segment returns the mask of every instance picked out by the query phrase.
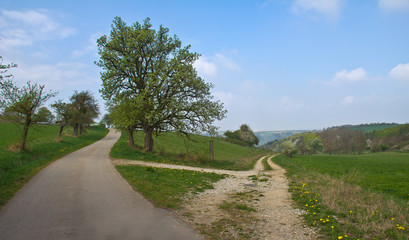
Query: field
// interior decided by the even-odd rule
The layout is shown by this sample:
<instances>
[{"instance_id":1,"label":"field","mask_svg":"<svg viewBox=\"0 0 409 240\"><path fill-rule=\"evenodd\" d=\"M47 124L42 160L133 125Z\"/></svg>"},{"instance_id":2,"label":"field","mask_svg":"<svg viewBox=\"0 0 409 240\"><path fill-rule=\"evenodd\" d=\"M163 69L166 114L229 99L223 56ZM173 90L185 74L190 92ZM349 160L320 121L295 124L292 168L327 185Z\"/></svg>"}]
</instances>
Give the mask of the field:
<instances>
[{"instance_id":1,"label":"field","mask_svg":"<svg viewBox=\"0 0 409 240\"><path fill-rule=\"evenodd\" d=\"M77 138L70 136L72 132L72 128L67 128L64 130L63 141L56 142L59 126L49 126L39 125L29 130L27 144L27 151L23 152L19 152L20 131L16 125L1 123L0 128L0 207L4 205L15 193L39 171L53 161L67 154L90 144L102 138L107 134L108 130L97 127L92 127L82 136Z\"/></svg>"},{"instance_id":2,"label":"field","mask_svg":"<svg viewBox=\"0 0 409 240\"><path fill-rule=\"evenodd\" d=\"M322 233L330 239L350 238L355 239L408 239L409 215L409 153L385 152L375 154L331 156L325 155L299 156L289 159L284 156L277 156L274 161L278 164L287 169L287 174L291 182L290 190L299 207L306 211L305 219L308 224L320 228Z\"/></svg>"},{"instance_id":3,"label":"field","mask_svg":"<svg viewBox=\"0 0 409 240\"><path fill-rule=\"evenodd\" d=\"M143 146L143 138L144 136L142 132L138 132L134 137L137 148L132 150L127 144L128 134L123 133L119 141L116 143L111 151L111 157L121 159L141 160L172 163L176 164L234 170L247 170L252 168L259 157L266 154L266 150L241 146L227 142L221 139L214 139L214 161L209 161L209 137L198 135L193 135L187 151L186 145L183 137L179 136L174 133L164 133L157 137L154 137L155 154L143 153L141 150Z\"/></svg>"}]
</instances>

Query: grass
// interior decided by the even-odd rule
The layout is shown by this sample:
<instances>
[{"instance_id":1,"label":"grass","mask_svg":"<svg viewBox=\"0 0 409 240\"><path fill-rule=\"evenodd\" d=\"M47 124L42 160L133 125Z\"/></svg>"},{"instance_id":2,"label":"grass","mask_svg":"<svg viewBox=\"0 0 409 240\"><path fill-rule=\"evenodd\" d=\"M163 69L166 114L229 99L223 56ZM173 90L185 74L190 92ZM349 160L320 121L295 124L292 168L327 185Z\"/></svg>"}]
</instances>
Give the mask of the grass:
<instances>
[{"instance_id":1,"label":"grass","mask_svg":"<svg viewBox=\"0 0 409 240\"><path fill-rule=\"evenodd\" d=\"M0 130L1 135L0 140L0 207L6 204L9 199L27 182L37 173L51 162L67 154L90 144L102 138L107 134L108 130L97 127L91 127L82 136L77 138L70 136L73 128L67 128L64 132L63 141L56 142L59 126L36 126L29 130L27 144L27 151L19 152L18 149L20 138L20 133L19 128L15 125L4 123L0 123Z\"/></svg>"},{"instance_id":2,"label":"grass","mask_svg":"<svg viewBox=\"0 0 409 240\"><path fill-rule=\"evenodd\" d=\"M157 207L172 209L178 209L183 201L183 199L187 194L192 193L202 192L206 189L213 189L212 183L224 178L225 176L212 173L206 173L194 171L181 170L165 169L149 167L135 166L116 166L117 169L126 180L139 192L149 199L152 200Z\"/></svg>"},{"instance_id":3,"label":"grass","mask_svg":"<svg viewBox=\"0 0 409 240\"><path fill-rule=\"evenodd\" d=\"M407 196L409 192L408 170L409 162L409 153L387 153L347 156L297 156L291 159L281 156L273 158L276 163L287 169L287 174L291 182L290 189L292 196L298 207L307 212L304 216L306 223L319 228L324 239L408 239L409 215L409 202Z\"/></svg>"},{"instance_id":4,"label":"grass","mask_svg":"<svg viewBox=\"0 0 409 240\"><path fill-rule=\"evenodd\" d=\"M163 162L175 164L233 170L248 170L252 168L259 157L266 154L266 150L241 146L227 142L221 139L214 139L214 153L215 159L212 161L209 160L209 142L211 138L199 135L193 135L192 140L188 145L188 151L183 137L179 136L174 133L163 133L159 136L154 138L155 153L143 153L142 150L144 137L143 132L139 132L134 136L137 147L134 150L127 145L128 137L128 133L122 133L120 140L116 143L111 151L111 157L121 159L142 160L146 161Z\"/></svg>"}]
</instances>

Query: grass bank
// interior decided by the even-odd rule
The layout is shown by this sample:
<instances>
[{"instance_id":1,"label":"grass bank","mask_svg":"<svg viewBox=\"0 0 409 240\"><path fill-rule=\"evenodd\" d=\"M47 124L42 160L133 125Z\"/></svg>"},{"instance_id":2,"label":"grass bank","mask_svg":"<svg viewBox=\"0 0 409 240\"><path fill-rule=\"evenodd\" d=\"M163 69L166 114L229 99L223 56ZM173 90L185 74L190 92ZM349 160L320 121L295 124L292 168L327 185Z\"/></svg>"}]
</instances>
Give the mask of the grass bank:
<instances>
[{"instance_id":1,"label":"grass bank","mask_svg":"<svg viewBox=\"0 0 409 240\"><path fill-rule=\"evenodd\" d=\"M0 128L0 208L26 183L37 173L51 162L65 155L88 145L103 138L108 132L108 130L100 127L91 127L80 137L75 137L71 136L72 128L67 127L64 131L63 141L56 142L59 126L36 126L29 131L27 143L27 151L19 152L18 149L20 138L20 132L18 126L11 124L1 123Z\"/></svg>"},{"instance_id":2,"label":"grass bank","mask_svg":"<svg viewBox=\"0 0 409 240\"><path fill-rule=\"evenodd\" d=\"M173 209L178 209L183 201L183 197L189 193L193 194L204 191L206 189L213 189L212 183L224 178L224 176L213 173L206 173L194 171L181 170L165 169L149 167L135 166L116 166L117 169L126 180L139 192L152 201L158 207Z\"/></svg>"},{"instance_id":3,"label":"grass bank","mask_svg":"<svg viewBox=\"0 0 409 240\"><path fill-rule=\"evenodd\" d=\"M154 138L155 153L143 153L142 150L144 137L143 132L137 132L134 137L137 146L134 150L127 145L128 137L128 133L122 133L121 137L111 150L111 157L120 159L141 160L146 161L163 162L175 164L233 170L248 170L252 168L259 157L266 154L266 150L241 146L227 142L221 139L214 139L214 160L210 162L209 151L209 142L211 138L199 135L192 135L190 143L185 142L185 138L174 133L164 133L159 136Z\"/></svg>"},{"instance_id":4,"label":"grass bank","mask_svg":"<svg viewBox=\"0 0 409 240\"><path fill-rule=\"evenodd\" d=\"M291 182L290 189L292 196L298 207L305 210L304 218L308 224L319 228L325 239L408 239L409 217L409 169L409 153L403 153L387 152L376 154L340 156L297 156L291 159L281 156L273 158L274 162L287 169L287 174Z\"/></svg>"}]
</instances>

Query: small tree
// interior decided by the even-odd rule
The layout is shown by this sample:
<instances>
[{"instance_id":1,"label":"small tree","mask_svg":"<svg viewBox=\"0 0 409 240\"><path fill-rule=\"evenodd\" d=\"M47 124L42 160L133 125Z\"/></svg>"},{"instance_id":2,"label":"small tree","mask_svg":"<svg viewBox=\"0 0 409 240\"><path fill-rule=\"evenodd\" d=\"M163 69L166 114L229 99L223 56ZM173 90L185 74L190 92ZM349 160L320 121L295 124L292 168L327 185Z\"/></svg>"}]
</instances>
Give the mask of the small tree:
<instances>
[{"instance_id":1,"label":"small tree","mask_svg":"<svg viewBox=\"0 0 409 240\"><path fill-rule=\"evenodd\" d=\"M69 122L72 117L71 110L71 105L67 103L62 101L63 100L58 100L53 104L51 105L57 115L57 123L59 124L60 128L59 127L58 141L61 141L62 139L62 133L65 126L68 125Z\"/></svg>"},{"instance_id":2,"label":"small tree","mask_svg":"<svg viewBox=\"0 0 409 240\"><path fill-rule=\"evenodd\" d=\"M22 151L26 150L26 141L29 128L33 121L33 117L37 109L42 105L48 100L56 95L56 92L44 93L44 85L40 85L36 83L32 84L28 81L26 86L20 87L16 86L12 80L0 81L0 99L1 105L5 112L10 113L5 115L7 115L10 121L23 126L22 136L21 141L20 148Z\"/></svg>"},{"instance_id":3,"label":"small tree","mask_svg":"<svg viewBox=\"0 0 409 240\"><path fill-rule=\"evenodd\" d=\"M71 121L74 127L74 136L82 135L83 128L89 125L94 122L93 119L99 116L99 108L96 100L89 91L83 91L79 92L75 91L73 95L70 99L71 102L70 107L71 117Z\"/></svg>"},{"instance_id":4,"label":"small tree","mask_svg":"<svg viewBox=\"0 0 409 240\"><path fill-rule=\"evenodd\" d=\"M297 152L297 149L295 145L295 144L290 141L286 141L283 143L284 149L283 153L289 158L292 158L294 154L298 153Z\"/></svg>"},{"instance_id":5,"label":"small tree","mask_svg":"<svg viewBox=\"0 0 409 240\"><path fill-rule=\"evenodd\" d=\"M54 116L50 110L46 107L40 107L36 113L35 112L34 118L34 122L37 123L44 123L51 124L55 117Z\"/></svg>"}]
</instances>

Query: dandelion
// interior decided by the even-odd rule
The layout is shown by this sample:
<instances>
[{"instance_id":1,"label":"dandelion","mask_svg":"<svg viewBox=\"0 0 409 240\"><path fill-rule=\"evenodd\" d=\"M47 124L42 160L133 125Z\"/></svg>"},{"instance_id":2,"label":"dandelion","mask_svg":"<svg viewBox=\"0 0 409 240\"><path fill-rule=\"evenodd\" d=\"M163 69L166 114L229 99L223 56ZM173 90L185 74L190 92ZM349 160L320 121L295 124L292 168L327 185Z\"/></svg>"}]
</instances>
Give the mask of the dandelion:
<instances>
[{"instance_id":1,"label":"dandelion","mask_svg":"<svg viewBox=\"0 0 409 240\"><path fill-rule=\"evenodd\" d=\"M338 236L338 238L339 240L344 238L342 236Z\"/></svg>"},{"instance_id":2,"label":"dandelion","mask_svg":"<svg viewBox=\"0 0 409 240\"><path fill-rule=\"evenodd\" d=\"M390 220L394 221L396 219L393 218Z\"/></svg>"},{"instance_id":3,"label":"dandelion","mask_svg":"<svg viewBox=\"0 0 409 240\"><path fill-rule=\"evenodd\" d=\"M332 229L334 229L334 226L331 226Z\"/></svg>"}]
</instances>

